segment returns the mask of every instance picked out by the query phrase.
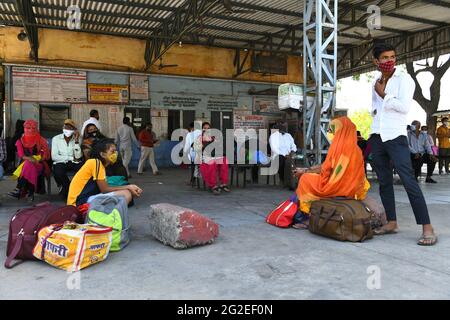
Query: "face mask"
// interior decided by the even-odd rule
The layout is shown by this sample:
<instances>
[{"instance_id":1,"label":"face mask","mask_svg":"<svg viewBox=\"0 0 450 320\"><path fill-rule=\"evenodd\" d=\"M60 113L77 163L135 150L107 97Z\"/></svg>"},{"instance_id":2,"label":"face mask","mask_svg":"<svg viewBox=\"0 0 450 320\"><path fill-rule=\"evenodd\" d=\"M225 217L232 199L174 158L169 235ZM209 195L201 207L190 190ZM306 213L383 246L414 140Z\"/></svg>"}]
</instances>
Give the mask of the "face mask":
<instances>
[{"instance_id":1,"label":"face mask","mask_svg":"<svg viewBox=\"0 0 450 320\"><path fill-rule=\"evenodd\" d=\"M422 130L423 133L427 134L427 130Z\"/></svg>"},{"instance_id":2,"label":"face mask","mask_svg":"<svg viewBox=\"0 0 450 320\"><path fill-rule=\"evenodd\" d=\"M67 138L72 136L74 134L74 130L63 129L63 133L66 138L67 136Z\"/></svg>"},{"instance_id":3,"label":"face mask","mask_svg":"<svg viewBox=\"0 0 450 320\"><path fill-rule=\"evenodd\" d=\"M333 141L334 137L334 134L331 132L327 132L327 137L330 142Z\"/></svg>"},{"instance_id":4,"label":"face mask","mask_svg":"<svg viewBox=\"0 0 450 320\"><path fill-rule=\"evenodd\" d=\"M415 131L416 130L416 126L415 125L411 125L410 127L411 131Z\"/></svg>"},{"instance_id":5,"label":"face mask","mask_svg":"<svg viewBox=\"0 0 450 320\"><path fill-rule=\"evenodd\" d=\"M395 66L396 62L391 60L383 63L379 63L378 66L379 70L383 73L388 73L392 72L395 68Z\"/></svg>"},{"instance_id":6,"label":"face mask","mask_svg":"<svg viewBox=\"0 0 450 320\"><path fill-rule=\"evenodd\" d=\"M117 161L118 155L117 151L113 153L108 157L108 161L109 160L111 164L115 164Z\"/></svg>"},{"instance_id":7,"label":"face mask","mask_svg":"<svg viewBox=\"0 0 450 320\"><path fill-rule=\"evenodd\" d=\"M95 137L93 138L97 137L97 133L99 132L94 132L87 134L91 137Z\"/></svg>"},{"instance_id":8,"label":"face mask","mask_svg":"<svg viewBox=\"0 0 450 320\"><path fill-rule=\"evenodd\" d=\"M446 120L444 123L443 121L443 125L448 126L448 122Z\"/></svg>"}]
</instances>

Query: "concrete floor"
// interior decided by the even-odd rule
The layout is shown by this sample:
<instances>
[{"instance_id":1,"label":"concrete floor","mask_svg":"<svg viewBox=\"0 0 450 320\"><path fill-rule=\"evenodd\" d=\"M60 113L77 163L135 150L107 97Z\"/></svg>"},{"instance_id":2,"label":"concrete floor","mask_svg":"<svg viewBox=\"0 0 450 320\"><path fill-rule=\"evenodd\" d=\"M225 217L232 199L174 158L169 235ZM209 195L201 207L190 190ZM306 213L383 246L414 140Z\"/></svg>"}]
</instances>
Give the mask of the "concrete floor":
<instances>
[{"instance_id":1,"label":"concrete floor","mask_svg":"<svg viewBox=\"0 0 450 320\"><path fill-rule=\"evenodd\" d=\"M278 204L292 193L277 186L255 185L242 189L233 188L231 193L218 196L186 186L187 170L166 169L162 176L154 177L149 172L131 181L143 187L145 193L129 211L133 235L132 242L124 251L111 254L106 261L81 271L74 276L39 261L28 261L10 270L0 267L0 299L395 299L450 299L450 221L449 217L450 195L450 176L435 176L439 184L431 185L421 183L439 239L435 247L421 247L415 244L421 232L415 222L406 194L401 185L395 186L398 206L398 217L401 233L379 237L362 243L343 243L313 235L306 230L281 229L265 224L264 217ZM220 235L215 244L181 251L163 245L150 236L147 216L150 204L166 202L191 208L214 219L220 226ZM9 220L16 210L29 204L23 201L19 202L2 196L0 211L0 261L4 262ZM2 194L12 189L14 181L0 181ZM374 182L370 193L378 198L378 187ZM49 200L61 203L55 194ZM34 202L45 201L48 197L40 197ZM375 275L371 275L372 270L379 270ZM377 276L380 281L370 281Z\"/></svg>"}]
</instances>

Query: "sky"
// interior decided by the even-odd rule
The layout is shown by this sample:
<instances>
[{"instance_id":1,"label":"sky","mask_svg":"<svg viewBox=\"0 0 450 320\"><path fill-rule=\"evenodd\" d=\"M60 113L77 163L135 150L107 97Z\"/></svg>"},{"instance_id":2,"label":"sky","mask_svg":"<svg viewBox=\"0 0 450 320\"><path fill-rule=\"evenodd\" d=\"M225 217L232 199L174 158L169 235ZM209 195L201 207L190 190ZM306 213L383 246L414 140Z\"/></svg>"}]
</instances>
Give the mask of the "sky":
<instances>
[{"instance_id":1,"label":"sky","mask_svg":"<svg viewBox=\"0 0 450 320\"><path fill-rule=\"evenodd\" d=\"M361 75L360 80L358 81L352 79L352 77L341 79L341 90L338 90L337 95L337 103L336 107L339 109L348 109L349 114L353 111L360 109L365 109L369 110L371 105L371 84L365 75ZM438 110L450 110L450 68L441 80L441 98ZM426 124L426 113L415 100L413 104L408 115L408 122L412 122L414 120L419 120L422 124ZM419 73L418 79L422 89L425 98L430 99L430 86L433 80L432 74L428 72ZM439 57L439 65L448 59L450 55L444 55ZM422 60L415 63L424 64L426 60Z\"/></svg>"}]
</instances>

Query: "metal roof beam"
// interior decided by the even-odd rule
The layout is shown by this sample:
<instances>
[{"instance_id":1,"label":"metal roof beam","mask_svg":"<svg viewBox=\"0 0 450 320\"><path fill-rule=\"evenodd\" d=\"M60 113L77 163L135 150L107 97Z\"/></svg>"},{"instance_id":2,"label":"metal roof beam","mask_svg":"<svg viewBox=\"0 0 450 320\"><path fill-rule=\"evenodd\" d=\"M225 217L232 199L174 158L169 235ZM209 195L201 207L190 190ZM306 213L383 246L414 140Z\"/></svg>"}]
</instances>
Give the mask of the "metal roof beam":
<instances>
[{"instance_id":1,"label":"metal roof beam","mask_svg":"<svg viewBox=\"0 0 450 320\"><path fill-rule=\"evenodd\" d=\"M183 44L201 45L208 46L214 45L214 47L229 49L246 49L253 50L262 51L263 42L252 42L255 43L261 47L256 48L251 46L244 40L240 40L235 38L215 37L210 36L206 35L202 35L198 36L199 40L198 42L194 42L189 39L190 34L186 34L186 38L182 40ZM102 31L90 30L81 28L80 30L68 30L64 29L59 26L54 26L42 24L34 24L36 27L48 29L59 30L64 30L72 32L82 32L92 34L100 34L145 40L148 40L148 36L142 36L130 33L124 32L118 32ZM226 44L213 43L215 40L224 40L231 41L242 42L242 45L230 45ZM1 23L10 26L21 26L20 22L14 21L4 21L0 20ZM272 52L276 53L285 54L300 55L300 52L293 52L272 50ZM264 50L264 51L271 52L271 50ZM287 48L287 46L283 46L283 48Z\"/></svg>"},{"instance_id":2,"label":"metal roof beam","mask_svg":"<svg viewBox=\"0 0 450 320\"><path fill-rule=\"evenodd\" d=\"M442 27L445 26L449 26L450 24L443 22L434 20L426 19L418 17L414 17L402 14L390 13L392 14L387 14L391 17L406 20L434 26L438 26Z\"/></svg>"},{"instance_id":3,"label":"metal roof beam","mask_svg":"<svg viewBox=\"0 0 450 320\"><path fill-rule=\"evenodd\" d=\"M411 16L404 14L399 14L394 12L396 11L417 3L417 1L412 1L405 3L401 4L400 1L396 1L395 8L391 9L386 12L381 11L381 15L385 16L416 22L427 24L435 26L444 26L449 25L448 23L427 19L419 17ZM366 12L362 17L364 21L367 16L367 8L369 8L364 6L372 3L366 1L363 3L359 3L352 5L352 9L361 12ZM380 7L387 1L386 0L382 0L376 5ZM446 3L448 8L450 8L450 3ZM430 2L428 1L421 1L424 2Z\"/></svg>"},{"instance_id":4,"label":"metal roof beam","mask_svg":"<svg viewBox=\"0 0 450 320\"><path fill-rule=\"evenodd\" d=\"M294 11L273 8L259 5L256 5L232 1L231 3L232 7L239 8L247 9L283 15L297 17L302 18L302 13L292 12ZM131 2L126 0L90 0L90 2L101 3L110 3L120 5L125 5L130 7L139 8L149 8L157 10L170 11L176 11L177 7L140 3Z\"/></svg>"},{"instance_id":5,"label":"metal roof beam","mask_svg":"<svg viewBox=\"0 0 450 320\"><path fill-rule=\"evenodd\" d=\"M227 21L231 21L243 23L253 25L264 26L283 29L290 28L290 25L264 21L259 20L255 20L224 15L222 14L207 14L206 17L211 18L223 20Z\"/></svg>"},{"instance_id":6,"label":"metal roof beam","mask_svg":"<svg viewBox=\"0 0 450 320\"><path fill-rule=\"evenodd\" d=\"M160 23L165 20L162 18L152 17L143 15L129 14L118 13L101 11L82 8L80 8L83 15L90 14L98 16L116 18L123 18L147 21L159 22ZM67 8L63 6L49 4L47 3L33 3L33 6L37 8L63 11L65 15Z\"/></svg>"},{"instance_id":7,"label":"metal roof beam","mask_svg":"<svg viewBox=\"0 0 450 320\"><path fill-rule=\"evenodd\" d=\"M161 18L155 18L142 15L131 14L115 13L86 9L82 9L83 15L92 14L97 16L101 16L115 18L121 18L138 20L145 21L152 21L161 23L165 20ZM207 24L200 23L195 26L197 28L231 32L252 35L264 37L264 33L255 31L235 28L231 28L218 26ZM57 10L63 11L63 14L65 14L67 8L63 6L46 4L42 3L34 3L34 6L37 8ZM283 37L278 35L274 34L274 38L284 39ZM46 17L48 19L52 18Z\"/></svg>"},{"instance_id":8,"label":"metal roof beam","mask_svg":"<svg viewBox=\"0 0 450 320\"><path fill-rule=\"evenodd\" d=\"M450 8L450 3L448 2L443 1L439 0L421 0L420 2L426 3L428 4L432 4L438 6L444 7L446 8Z\"/></svg>"},{"instance_id":9,"label":"metal roof beam","mask_svg":"<svg viewBox=\"0 0 450 320\"><path fill-rule=\"evenodd\" d=\"M21 20L23 26L26 32L28 40L30 44L31 52L31 58L33 58L35 62L38 62L38 49L39 47L38 28L32 24L37 22L36 21L32 7L31 0L16 0L15 3L16 10Z\"/></svg>"},{"instance_id":10,"label":"metal roof beam","mask_svg":"<svg viewBox=\"0 0 450 320\"><path fill-rule=\"evenodd\" d=\"M134 8L151 9L162 11L173 11L177 9L178 7L159 5L154 4L150 3L140 3L134 2L127 0L88 0L88 2L93 3L103 3L117 5Z\"/></svg>"},{"instance_id":11,"label":"metal roof beam","mask_svg":"<svg viewBox=\"0 0 450 320\"><path fill-rule=\"evenodd\" d=\"M258 5L233 1L231 1L231 6L235 8L249 9L251 10L260 11L278 14L283 15L296 17L301 18L303 18L303 13L299 12L295 12L290 10L286 10L274 8ZM300 12L300 6L298 9L299 9Z\"/></svg>"},{"instance_id":12,"label":"metal roof beam","mask_svg":"<svg viewBox=\"0 0 450 320\"><path fill-rule=\"evenodd\" d=\"M166 21L161 24L158 29L154 31L147 41L145 57L147 68L151 66L165 54L175 42L179 41L183 35L191 31L205 14L216 7L220 2L220 0L187 0L179 9L166 19ZM172 37L172 39L163 41L152 39L153 36L157 36L159 35Z\"/></svg>"},{"instance_id":13,"label":"metal roof beam","mask_svg":"<svg viewBox=\"0 0 450 320\"><path fill-rule=\"evenodd\" d=\"M435 43L438 34L446 35L450 31L450 27L447 26L418 31L401 37L397 36L384 39L384 41L393 45L396 49L398 63L403 63L407 61L407 59L422 59L425 53L431 57L435 55L437 49L439 50L439 54L445 54L450 52L450 41L448 41L446 37L440 37L441 39L439 43ZM363 61L371 51L371 47L366 44L357 46L359 45L349 47L351 58L346 65L350 62L350 67L343 67L342 63L344 62L345 57L348 53L343 56L340 56L339 73L340 77L349 75L355 73L363 73L375 69L371 61ZM413 44L416 36L420 38L425 34L428 34L432 32L432 35L424 40L419 44ZM427 44L433 41L433 44L427 46ZM404 47L400 46L404 43Z\"/></svg>"},{"instance_id":14,"label":"metal roof beam","mask_svg":"<svg viewBox=\"0 0 450 320\"><path fill-rule=\"evenodd\" d=\"M120 26L109 23L105 23L88 20L83 20L82 26L81 30L73 30L75 31L92 33L97 34L116 35L136 38L139 39L148 39L148 35L133 34L132 32L115 32L99 30L90 30L82 27L83 25L89 24L93 24L104 27L111 28L121 28L140 31L154 32L156 29L143 28L129 25L124 25ZM188 41L189 38L194 39L200 37L207 39L208 37L211 41L207 42L209 46L217 40L231 41L242 42L243 46L240 48L243 48L247 45L248 41L247 39L242 39L234 37L218 36L190 32L183 35L182 42L186 43L197 44L193 40ZM66 22L65 18L42 15L37 15L37 19L52 19L55 21L59 21ZM54 26L35 23L34 26L45 28L56 29L67 31L69 30L60 26ZM159 35L153 35L152 37L156 39L172 40L176 37L169 35L165 36ZM251 40L251 42L261 46L265 45L265 41ZM292 47L287 44L284 44L280 47L287 49ZM0 14L14 14L11 13L0 10ZM205 46L206 41L204 41L197 43ZM8 21L2 21L2 23L9 24Z\"/></svg>"}]
</instances>

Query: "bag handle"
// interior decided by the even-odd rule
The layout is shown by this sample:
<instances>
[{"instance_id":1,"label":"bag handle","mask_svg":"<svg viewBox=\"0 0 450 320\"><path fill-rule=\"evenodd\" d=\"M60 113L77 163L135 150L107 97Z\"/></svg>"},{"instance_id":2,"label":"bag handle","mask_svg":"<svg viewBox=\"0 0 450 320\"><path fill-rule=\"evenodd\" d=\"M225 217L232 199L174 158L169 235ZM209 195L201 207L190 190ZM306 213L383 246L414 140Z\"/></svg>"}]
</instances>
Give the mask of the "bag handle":
<instances>
[{"instance_id":1,"label":"bag handle","mask_svg":"<svg viewBox=\"0 0 450 320\"><path fill-rule=\"evenodd\" d=\"M18 254L21 248L23 241L24 237L24 233L22 228L19 233L14 247L11 253L7 258L4 265L5 268L10 269L15 266L18 264L12 265L12 262Z\"/></svg>"},{"instance_id":2,"label":"bag handle","mask_svg":"<svg viewBox=\"0 0 450 320\"><path fill-rule=\"evenodd\" d=\"M331 218L335 213L336 212L336 208L332 208L334 209L326 216L324 223L320 226L320 219L317 219L317 224L318 230L320 230L324 228L328 223ZM319 214L319 218L320 218L320 216L323 211L323 207L322 206Z\"/></svg>"},{"instance_id":3,"label":"bag handle","mask_svg":"<svg viewBox=\"0 0 450 320\"><path fill-rule=\"evenodd\" d=\"M333 200L357 200L354 198L346 197L342 196L339 196L331 198Z\"/></svg>"}]
</instances>

